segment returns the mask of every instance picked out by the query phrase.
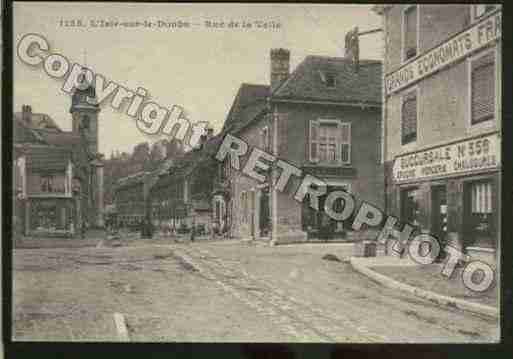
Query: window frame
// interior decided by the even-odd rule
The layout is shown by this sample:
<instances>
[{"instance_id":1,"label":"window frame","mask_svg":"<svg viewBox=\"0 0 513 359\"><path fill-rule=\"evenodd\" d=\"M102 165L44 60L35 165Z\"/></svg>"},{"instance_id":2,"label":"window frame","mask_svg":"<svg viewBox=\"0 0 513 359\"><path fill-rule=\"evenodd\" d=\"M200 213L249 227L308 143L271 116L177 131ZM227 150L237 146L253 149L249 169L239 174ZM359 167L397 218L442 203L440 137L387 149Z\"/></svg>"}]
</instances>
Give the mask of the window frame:
<instances>
[{"instance_id":1,"label":"window frame","mask_svg":"<svg viewBox=\"0 0 513 359\"><path fill-rule=\"evenodd\" d=\"M401 61L401 65L417 57L420 53L420 4L411 4L403 7L401 14L401 55L400 53ZM406 39L405 34L406 16L406 12L410 10L412 7L416 7L416 48L416 52L415 56L408 58L406 56L405 41Z\"/></svg>"},{"instance_id":2,"label":"window frame","mask_svg":"<svg viewBox=\"0 0 513 359\"><path fill-rule=\"evenodd\" d=\"M470 247L480 247L484 243L476 243L476 238L488 237L488 244L491 244L496 251L499 245L497 236L499 230L500 214L500 203L494 201L494 196L500 196L499 189L500 185L492 178L494 176L484 175L482 176L471 177L463 180L463 191L464 195L463 210L463 222L465 225L465 231L472 243ZM472 186L478 184L484 184L486 183L491 186L491 196L490 200L491 212L488 213L489 217L487 221L489 226L487 230L479 233L472 226L475 222L472 211Z\"/></svg>"},{"instance_id":3,"label":"window frame","mask_svg":"<svg viewBox=\"0 0 513 359\"><path fill-rule=\"evenodd\" d=\"M335 160L333 161L320 159L320 146L322 142L320 141L321 127L323 125L335 125L336 130L339 130L338 123L340 123L336 120L322 119L317 120L318 125L317 132L318 130L317 137L318 137L317 144L318 144L317 153L319 159L318 162L324 164L336 164L339 162L337 158L338 148L339 150L339 144L337 140L338 135L335 138ZM328 141L324 144L329 145Z\"/></svg>"},{"instance_id":4,"label":"window frame","mask_svg":"<svg viewBox=\"0 0 513 359\"><path fill-rule=\"evenodd\" d=\"M330 166L346 166L352 163L352 121L344 121L340 119L319 118L314 120L309 120L308 153L308 161L321 165ZM320 159L320 127L324 124L335 125L338 133L336 137L335 161L325 161ZM343 144L341 134L341 127L346 124L349 128L349 138L348 142L349 146L348 161L344 162L341 155L342 145ZM312 158L311 153L312 140L311 131L312 123L316 123L317 129L317 138L315 142L317 147L316 151L317 157L316 161Z\"/></svg>"},{"instance_id":5,"label":"window frame","mask_svg":"<svg viewBox=\"0 0 513 359\"><path fill-rule=\"evenodd\" d=\"M341 131L341 127L345 125L348 126L348 131L349 133L348 138L348 143L343 142L342 139L342 135L340 138L340 142L338 143L337 150L339 154L339 158L341 166L342 165L350 165L352 162L352 123L348 121L340 121L338 130ZM344 145L345 144L349 144L348 156L348 160L347 161L343 161L342 156L342 145Z\"/></svg>"},{"instance_id":6,"label":"window frame","mask_svg":"<svg viewBox=\"0 0 513 359\"><path fill-rule=\"evenodd\" d=\"M419 103L420 95L419 86L415 86L406 90L401 94L400 107L400 141L402 147L410 146L414 146L417 142L419 137L419 127L420 107ZM416 101L416 133L415 140L410 141L406 143L403 143L403 112L404 102L405 98L415 91Z\"/></svg>"},{"instance_id":7,"label":"window frame","mask_svg":"<svg viewBox=\"0 0 513 359\"><path fill-rule=\"evenodd\" d=\"M410 185L400 186L399 189L399 202L400 206L399 210L401 218L405 221L406 213L406 208L404 207L405 203L405 198L409 193L414 191L418 193L421 189L420 184L412 184L414 185L408 184ZM415 213L413 220L413 222L404 222L414 226L420 226L420 218L417 217ZM415 212L420 212L419 213L420 217L422 216L421 211L421 204L418 202L422 201L415 197L415 203L416 205Z\"/></svg>"},{"instance_id":8,"label":"window frame","mask_svg":"<svg viewBox=\"0 0 513 359\"><path fill-rule=\"evenodd\" d=\"M467 75L468 87L467 126L470 131L474 131L487 130L496 127L498 122L500 108L501 88L501 82L498 80L500 75L498 71L500 58L498 51L498 46L493 46L493 47L485 50L473 56L467 58ZM494 113L491 119L482 121L475 124L472 123L472 63L489 54L493 52L494 60L494 80L495 84L494 91Z\"/></svg>"}]
</instances>

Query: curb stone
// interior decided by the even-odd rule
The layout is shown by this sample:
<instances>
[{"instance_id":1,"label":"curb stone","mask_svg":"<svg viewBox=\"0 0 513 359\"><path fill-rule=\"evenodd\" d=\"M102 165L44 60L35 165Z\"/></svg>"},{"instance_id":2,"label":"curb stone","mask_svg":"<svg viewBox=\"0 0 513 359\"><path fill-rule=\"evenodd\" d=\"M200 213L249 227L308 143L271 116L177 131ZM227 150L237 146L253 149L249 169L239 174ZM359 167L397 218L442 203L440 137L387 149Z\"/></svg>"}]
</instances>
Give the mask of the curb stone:
<instances>
[{"instance_id":1,"label":"curb stone","mask_svg":"<svg viewBox=\"0 0 513 359\"><path fill-rule=\"evenodd\" d=\"M355 270L385 286L394 289L398 289L409 293L421 298L426 299L437 304L457 308L463 310L486 315L498 319L499 317L499 312L496 308L452 297L441 295L431 291L426 290L403 283L379 273L358 262L353 256L350 260L351 265Z\"/></svg>"}]
</instances>

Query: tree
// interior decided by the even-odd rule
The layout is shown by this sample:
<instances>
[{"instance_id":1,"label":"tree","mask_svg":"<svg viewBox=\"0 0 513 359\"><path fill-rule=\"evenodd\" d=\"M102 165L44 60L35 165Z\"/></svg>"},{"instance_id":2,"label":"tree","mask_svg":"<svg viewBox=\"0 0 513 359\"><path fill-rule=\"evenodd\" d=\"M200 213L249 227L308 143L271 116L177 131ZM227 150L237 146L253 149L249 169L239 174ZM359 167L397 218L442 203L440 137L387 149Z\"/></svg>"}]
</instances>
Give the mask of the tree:
<instances>
[{"instance_id":1,"label":"tree","mask_svg":"<svg viewBox=\"0 0 513 359\"><path fill-rule=\"evenodd\" d=\"M164 158L164 157L162 149L162 143L156 142L152 145L152 146L149 158L150 170L153 170L157 168Z\"/></svg>"},{"instance_id":2,"label":"tree","mask_svg":"<svg viewBox=\"0 0 513 359\"><path fill-rule=\"evenodd\" d=\"M148 142L144 142L136 145L133 151L132 156L132 160L137 163L143 163L149 159L150 157L150 147Z\"/></svg>"},{"instance_id":3,"label":"tree","mask_svg":"<svg viewBox=\"0 0 513 359\"><path fill-rule=\"evenodd\" d=\"M181 141L177 139L172 139L172 140L166 142L166 158L176 158L183 154L183 147Z\"/></svg>"}]
</instances>

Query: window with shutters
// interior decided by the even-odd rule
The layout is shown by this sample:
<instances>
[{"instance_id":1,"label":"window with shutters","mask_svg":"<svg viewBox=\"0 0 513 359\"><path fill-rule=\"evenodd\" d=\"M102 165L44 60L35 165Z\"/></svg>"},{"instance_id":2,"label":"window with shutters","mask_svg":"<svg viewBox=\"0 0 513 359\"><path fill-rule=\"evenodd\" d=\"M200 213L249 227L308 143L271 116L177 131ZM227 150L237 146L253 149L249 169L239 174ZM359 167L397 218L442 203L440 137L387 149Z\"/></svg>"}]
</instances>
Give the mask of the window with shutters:
<instances>
[{"instance_id":1,"label":"window with shutters","mask_svg":"<svg viewBox=\"0 0 513 359\"><path fill-rule=\"evenodd\" d=\"M417 92L418 91L414 90L409 93L403 96L402 100L401 113L401 141L402 145L409 144L407 143L415 142L417 138Z\"/></svg>"},{"instance_id":2,"label":"window with shutters","mask_svg":"<svg viewBox=\"0 0 513 359\"><path fill-rule=\"evenodd\" d=\"M310 161L325 164L349 164L351 161L351 127L349 122L341 122L337 120L321 120L310 120L310 139L309 143L310 151Z\"/></svg>"},{"instance_id":3,"label":"window with shutters","mask_svg":"<svg viewBox=\"0 0 513 359\"><path fill-rule=\"evenodd\" d=\"M471 124L473 125L494 119L495 115L495 87L496 83L495 70L495 53L493 49L482 56L475 59L471 60L470 64L471 98Z\"/></svg>"},{"instance_id":4,"label":"window with shutters","mask_svg":"<svg viewBox=\"0 0 513 359\"><path fill-rule=\"evenodd\" d=\"M337 159L337 125L333 123L323 123L321 122L319 126L319 160L322 162L335 162Z\"/></svg>"},{"instance_id":5,"label":"window with shutters","mask_svg":"<svg viewBox=\"0 0 513 359\"><path fill-rule=\"evenodd\" d=\"M403 47L402 56L404 61L416 56L418 52L417 46L418 36L418 5L412 5L405 8L403 12Z\"/></svg>"},{"instance_id":6,"label":"window with shutters","mask_svg":"<svg viewBox=\"0 0 513 359\"><path fill-rule=\"evenodd\" d=\"M340 161L344 164L351 164L351 123L344 122L339 124L340 139L339 143Z\"/></svg>"}]
</instances>

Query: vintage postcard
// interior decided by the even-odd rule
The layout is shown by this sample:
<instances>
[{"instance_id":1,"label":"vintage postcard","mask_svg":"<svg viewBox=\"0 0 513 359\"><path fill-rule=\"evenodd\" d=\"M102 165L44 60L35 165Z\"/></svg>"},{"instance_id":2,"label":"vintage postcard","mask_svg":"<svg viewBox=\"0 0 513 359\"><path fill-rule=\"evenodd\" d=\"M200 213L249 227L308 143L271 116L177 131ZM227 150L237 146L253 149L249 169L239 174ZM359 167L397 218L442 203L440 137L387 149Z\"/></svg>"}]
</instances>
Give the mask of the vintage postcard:
<instances>
[{"instance_id":1,"label":"vintage postcard","mask_svg":"<svg viewBox=\"0 0 513 359\"><path fill-rule=\"evenodd\" d=\"M501 334L500 315L502 67L501 4L287 4L35 2L14 1L12 5L12 119L12 194L12 231L12 342L73 342L398 343L499 343Z\"/></svg>"}]
</instances>

